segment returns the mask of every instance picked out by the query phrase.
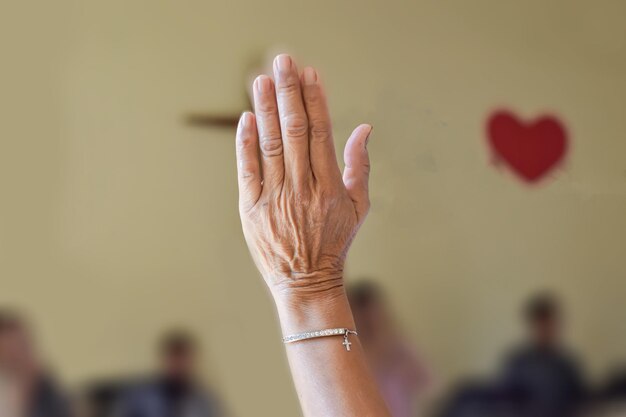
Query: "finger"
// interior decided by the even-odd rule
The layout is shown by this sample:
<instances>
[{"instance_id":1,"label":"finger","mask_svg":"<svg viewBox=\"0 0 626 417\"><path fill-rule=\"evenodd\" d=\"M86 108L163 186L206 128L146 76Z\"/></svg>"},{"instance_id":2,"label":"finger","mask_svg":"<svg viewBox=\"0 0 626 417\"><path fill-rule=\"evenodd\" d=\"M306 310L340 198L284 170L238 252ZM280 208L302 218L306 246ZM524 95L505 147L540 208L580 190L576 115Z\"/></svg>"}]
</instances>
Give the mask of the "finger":
<instances>
[{"instance_id":1,"label":"finger","mask_svg":"<svg viewBox=\"0 0 626 417\"><path fill-rule=\"evenodd\" d=\"M368 184L370 168L370 163L367 148L367 144L372 128L370 125L362 124L355 129L348 140L344 152L345 169L343 175L343 181L348 193L354 204L357 213L359 224L365 219L370 205Z\"/></svg>"},{"instance_id":2,"label":"finger","mask_svg":"<svg viewBox=\"0 0 626 417\"><path fill-rule=\"evenodd\" d=\"M261 175L261 171L259 161L258 138L254 114L248 112L244 112L241 117L238 126L236 137L236 147L238 174L239 194L240 209L244 210L248 210L254 206L259 199L262 190Z\"/></svg>"},{"instance_id":3,"label":"finger","mask_svg":"<svg viewBox=\"0 0 626 417\"><path fill-rule=\"evenodd\" d=\"M309 134L310 138L309 142L310 164L314 178L322 183L336 183L340 180L341 175L336 158L332 132L332 127L325 94L315 69L308 67L304 69L302 76L302 89L305 107L308 118L309 126Z\"/></svg>"},{"instance_id":4,"label":"finger","mask_svg":"<svg viewBox=\"0 0 626 417\"><path fill-rule=\"evenodd\" d=\"M274 187L282 183L284 176L283 145L281 134L280 123L273 80L267 75L260 75L255 81L253 86L255 111L260 145L261 161L265 186Z\"/></svg>"},{"instance_id":5,"label":"finger","mask_svg":"<svg viewBox=\"0 0 626 417\"><path fill-rule=\"evenodd\" d=\"M276 81L276 93L283 141L284 153L285 175L290 176L293 183L296 187L304 183L310 174L308 123L301 92L299 76L295 64L288 55L283 54L276 57L274 64L274 73Z\"/></svg>"}]
</instances>

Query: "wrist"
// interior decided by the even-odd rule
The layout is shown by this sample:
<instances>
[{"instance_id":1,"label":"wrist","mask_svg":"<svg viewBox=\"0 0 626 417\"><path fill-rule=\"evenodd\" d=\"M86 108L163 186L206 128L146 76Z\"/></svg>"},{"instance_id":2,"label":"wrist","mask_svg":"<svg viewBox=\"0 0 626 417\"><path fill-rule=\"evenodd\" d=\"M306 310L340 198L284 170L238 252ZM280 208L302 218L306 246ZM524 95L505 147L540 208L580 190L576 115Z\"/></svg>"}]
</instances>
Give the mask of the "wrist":
<instances>
[{"instance_id":1,"label":"wrist","mask_svg":"<svg viewBox=\"0 0 626 417\"><path fill-rule=\"evenodd\" d=\"M334 328L346 328L355 329L354 320L345 290L342 278L340 277L333 285L325 285L314 290L310 287L289 286L288 288L278 288L272 291L282 329L285 335L315 330Z\"/></svg>"}]
</instances>

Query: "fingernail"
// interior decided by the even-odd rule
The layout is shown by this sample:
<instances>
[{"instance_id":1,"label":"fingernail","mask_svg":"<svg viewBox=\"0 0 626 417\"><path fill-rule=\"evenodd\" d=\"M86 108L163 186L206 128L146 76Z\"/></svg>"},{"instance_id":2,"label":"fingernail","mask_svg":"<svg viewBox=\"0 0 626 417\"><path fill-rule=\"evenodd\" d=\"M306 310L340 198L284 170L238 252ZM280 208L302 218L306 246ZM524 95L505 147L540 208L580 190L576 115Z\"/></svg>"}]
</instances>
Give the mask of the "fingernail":
<instances>
[{"instance_id":1,"label":"fingernail","mask_svg":"<svg viewBox=\"0 0 626 417\"><path fill-rule=\"evenodd\" d=\"M263 75L258 77L256 81L257 89L258 91L262 93L269 92L271 88L271 84L270 80L268 76Z\"/></svg>"},{"instance_id":2,"label":"fingernail","mask_svg":"<svg viewBox=\"0 0 626 417\"><path fill-rule=\"evenodd\" d=\"M369 131L366 138L365 143L365 147L367 148L370 138L371 134L373 130L373 126L372 125L368 125L369 127Z\"/></svg>"},{"instance_id":3,"label":"fingernail","mask_svg":"<svg viewBox=\"0 0 626 417\"><path fill-rule=\"evenodd\" d=\"M246 127L249 123L250 117L250 113L246 111L242 115L239 122L239 127L242 128Z\"/></svg>"},{"instance_id":4,"label":"fingernail","mask_svg":"<svg viewBox=\"0 0 626 417\"><path fill-rule=\"evenodd\" d=\"M289 56L285 54L280 54L282 55L277 56L276 61L277 68L281 71L286 71L290 70L292 65L292 61L290 57Z\"/></svg>"},{"instance_id":5,"label":"fingernail","mask_svg":"<svg viewBox=\"0 0 626 417\"><path fill-rule=\"evenodd\" d=\"M304 82L307 85L312 85L316 83L318 78L317 73L315 69L310 67L306 67L303 72L303 76Z\"/></svg>"}]
</instances>

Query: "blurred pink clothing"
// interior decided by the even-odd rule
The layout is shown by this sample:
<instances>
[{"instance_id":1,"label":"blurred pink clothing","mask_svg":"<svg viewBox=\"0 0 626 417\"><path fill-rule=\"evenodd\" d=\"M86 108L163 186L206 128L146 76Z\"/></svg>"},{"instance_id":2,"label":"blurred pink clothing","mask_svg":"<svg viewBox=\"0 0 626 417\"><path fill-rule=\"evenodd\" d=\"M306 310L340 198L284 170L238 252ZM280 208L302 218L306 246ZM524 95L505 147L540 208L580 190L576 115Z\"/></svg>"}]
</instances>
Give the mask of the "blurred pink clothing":
<instances>
[{"instance_id":1,"label":"blurred pink clothing","mask_svg":"<svg viewBox=\"0 0 626 417\"><path fill-rule=\"evenodd\" d=\"M417 415L421 398L432 382L432 376L430 370L419 357L413 347L403 340L399 340L394 346L389 346L384 358L379 358L373 363L375 376L382 394L388 406L393 417L413 417Z\"/></svg>"}]
</instances>

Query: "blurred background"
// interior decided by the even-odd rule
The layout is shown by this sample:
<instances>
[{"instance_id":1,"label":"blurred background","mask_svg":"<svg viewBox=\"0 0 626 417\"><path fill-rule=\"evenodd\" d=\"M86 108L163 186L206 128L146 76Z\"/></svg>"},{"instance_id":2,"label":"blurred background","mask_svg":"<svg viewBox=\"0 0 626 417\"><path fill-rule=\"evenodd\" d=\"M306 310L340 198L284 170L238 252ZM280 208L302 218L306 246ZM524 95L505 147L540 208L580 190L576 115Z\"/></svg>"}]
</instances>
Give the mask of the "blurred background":
<instances>
[{"instance_id":1,"label":"blurred background","mask_svg":"<svg viewBox=\"0 0 626 417\"><path fill-rule=\"evenodd\" d=\"M271 52L291 52L301 65L316 65L327 87L338 150L358 123L372 123L371 212L350 253L346 279L353 284L365 278L381 286L404 338L418 350L431 375L432 403L440 402L466 377L488 377L498 372L503 354L526 337L522 314L530 296L544 290L557 295L563 308L565 342L580 358L590 384L600 385L626 362L626 24L626 3L620 0L584 1L312 1L86 1L22 2L8 0L0 16L0 216L0 307L16 311L28 321L42 356L69 393L106 381L151 373L158 364L158 341L169 328L185 328L202 348L198 364L202 375L233 416L291 416L300 413L283 352L273 305L249 257L239 224L232 127L188 122L189 115L232 118L249 108L246 83ZM510 166L497 162L485 129L493 112L506 108L527 123L547 114L559 120L568 135L564 158L539 180L528 184Z\"/></svg>"}]
</instances>

